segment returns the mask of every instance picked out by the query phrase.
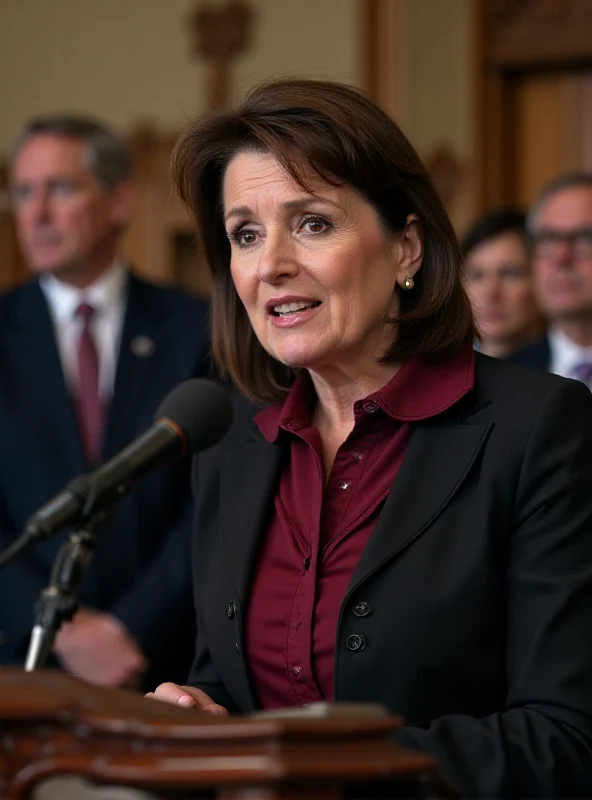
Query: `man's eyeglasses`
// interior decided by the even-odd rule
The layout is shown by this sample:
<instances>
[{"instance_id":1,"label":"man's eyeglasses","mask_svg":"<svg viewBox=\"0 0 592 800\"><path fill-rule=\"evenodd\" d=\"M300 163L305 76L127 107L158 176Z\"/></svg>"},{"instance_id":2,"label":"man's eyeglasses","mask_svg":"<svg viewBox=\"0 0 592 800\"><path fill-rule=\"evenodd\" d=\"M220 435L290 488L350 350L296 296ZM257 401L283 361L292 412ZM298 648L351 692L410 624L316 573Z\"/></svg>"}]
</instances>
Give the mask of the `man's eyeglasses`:
<instances>
[{"instance_id":1,"label":"man's eyeglasses","mask_svg":"<svg viewBox=\"0 0 592 800\"><path fill-rule=\"evenodd\" d=\"M568 231L561 231L549 229L543 229L536 232L532 238L533 245L536 253L540 255L551 255L556 253L558 248L563 245L568 245L575 256L583 258L592 258L592 227L587 227Z\"/></svg>"}]
</instances>

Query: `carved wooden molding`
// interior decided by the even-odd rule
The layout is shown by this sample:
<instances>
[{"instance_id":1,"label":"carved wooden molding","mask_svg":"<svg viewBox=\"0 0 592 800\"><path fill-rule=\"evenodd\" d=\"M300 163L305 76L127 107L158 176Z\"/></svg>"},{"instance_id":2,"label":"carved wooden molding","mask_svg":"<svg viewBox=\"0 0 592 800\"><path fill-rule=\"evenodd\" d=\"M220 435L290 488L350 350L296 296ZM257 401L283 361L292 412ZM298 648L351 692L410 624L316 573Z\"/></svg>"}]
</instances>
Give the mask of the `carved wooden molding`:
<instances>
[{"instance_id":1,"label":"carved wooden molding","mask_svg":"<svg viewBox=\"0 0 592 800\"><path fill-rule=\"evenodd\" d=\"M439 195L447 209L450 213L462 190L469 173L468 165L456 152L451 146L444 143L436 146L425 158L424 162Z\"/></svg>"},{"instance_id":2,"label":"carved wooden molding","mask_svg":"<svg viewBox=\"0 0 592 800\"><path fill-rule=\"evenodd\" d=\"M206 3L201 3L190 16L190 28L193 39L193 51L198 58L207 60L210 67L208 94L208 105L209 109L224 108L227 104L229 91L229 67L232 59L249 47L254 13L244 0L230 0L223 6L212 6Z\"/></svg>"},{"instance_id":3,"label":"carved wooden molding","mask_svg":"<svg viewBox=\"0 0 592 800\"><path fill-rule=\"evenodd\" d=\"M400 119L403 114L402 104L403 96L401 65L401 52L403 45L403 28L404 0L358 0L359 61L359 85L371 98L396 119Z\"/></svg>"},{"instance_id":4,"label":"carved wooden molding","mask_svg":"<svg viewBox=\"0 0 592 800\"><path fill-rule=\"evenodd\" d=\"M590 61L592 57L592 0L482 0L484 8L485 28L485 56L488 63L495 66L509 68L556 65L559 60L566 64Z\"/></svg>"},{"instance_id":5,"label":"carved wooden molding","mask_svg":"<svg viewBox=\"0 0 592 800\"><path fill-rule=\"evenodd\" d=\"M8 167L5 160L0 159L0 289L10 288L14 284L23 280L28 276L28 271L18 245L16 231L11 207L10 196Z\"/></svg>"},{"instance_id":6,"label":"carved wooden molding","mask_svg":"<svg viewBox=\"0 0 592 800\"><path fill-rule=\"evenodd\" d=\"M392 734L403 722L379 707L341 704L309 709L292 709L282 712L227 718L192 712L126 692L89 685L56 671L25 672L4 669L0 674L0 791L4 800L24 800L41 780L52 775L74 773L107 785L133 786L175 797L195 797L203 789L217 789L216 797L237 800L315 798L319 800L354 795L431 797L449 800L457 795L440 781L433 756L404 748L396 743Z\"/></svg>"},{"instance_id":7,"label":"carved wooden molding","mask_svg":"<svg viewBox=\"0 0 592 800\"><path fill-rule=\"evenodd\" d=\"M0 213L8 212L10 208L9 197L9 191L8 170L6 162L0 158Z\"/></svg>"}]
</instances>

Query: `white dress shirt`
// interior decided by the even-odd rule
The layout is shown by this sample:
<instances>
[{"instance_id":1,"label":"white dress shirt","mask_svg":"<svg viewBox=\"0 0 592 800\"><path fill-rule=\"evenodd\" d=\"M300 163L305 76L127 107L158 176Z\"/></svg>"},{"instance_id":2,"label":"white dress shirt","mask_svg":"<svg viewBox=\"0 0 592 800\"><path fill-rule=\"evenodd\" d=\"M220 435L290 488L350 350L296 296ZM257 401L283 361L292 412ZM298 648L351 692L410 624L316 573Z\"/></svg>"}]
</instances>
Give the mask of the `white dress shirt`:
<instances>
[{"instance_id":1,"label":"white dress shirt","mask_svg":"<svg viewBox=\"0 0 592 800\"><path fill-rule=\"evenodd\" d=\"M39 282L47 300L54 328L66 383L72 393L76 393L78 380L77 346L83 320L75 314L81 304L88 303L96 310L91 326L97 348L99 363L99 390L101 398L108 401L113 393L116 369L125 311L127 283L127 270L121 263L117 263L92 284L84 289L79 289L58 280L53 275L42 275Z\"/></svg>"},{"instance_id":2,"label":"white dress shirt","mask_svg":"<svg viewBox=\"0 0 592 800\"><path fill-rule=\"evenodd\" d=\"M571 340L560 330L554 328L549 331L548 335L551 355L551 362L550 371L560 376L571 378L575 378L574 370L579 364L586 363L592 363L592 346L586 347L582 347Z\"/></svg>"}]
</instances>

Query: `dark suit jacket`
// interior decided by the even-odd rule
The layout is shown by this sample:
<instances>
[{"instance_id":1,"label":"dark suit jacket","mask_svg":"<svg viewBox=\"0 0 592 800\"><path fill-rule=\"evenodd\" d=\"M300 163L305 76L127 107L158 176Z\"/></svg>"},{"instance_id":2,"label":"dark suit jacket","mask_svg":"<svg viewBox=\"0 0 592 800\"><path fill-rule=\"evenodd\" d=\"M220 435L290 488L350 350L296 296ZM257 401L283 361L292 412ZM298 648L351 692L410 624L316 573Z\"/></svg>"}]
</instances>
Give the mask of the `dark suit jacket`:
<instances>
[{"instance_id":1,"label":"dark suit jacket","mask_svg":"<svg viewBox=\"0 0 592 800\"><path fill-rule=\"evenodd\" d=\"M407 720L399 741L435 754L445 777L468 797L592 797L592 395L582 384L476 354L476 388L448 412L416 425L405 459L344 597L338 624L334 680L335 699L382 703ZM214 449L201 455L196 465L197 524L194 543L194 579L198 624L196 656L190 682L236 713L258 708L244 657L244 622L252 571L273 504L286 444L267 442L253 424L239 418L226 439ZM345 641L353 633L364 636L366 649L351 653ZM360 619L352 610L362 600L370 604L372 613ZM236 605L236 614L226 615L230 602Z\"/></svg>"},{"instance_id":2,"label":"dark suit jacket","mask_svg":"<svg viewBox=\"0 0 592 800\"><path fill-rule=\"evenodd\" d=\"M550 371L551 359L551 353L549 341L546 334L540 340L521 349L510 355L507 360L546 371Z\"/></svg>"},{"instance_id":3,"label":"dark suit jacket","mask_svg":"<svg viewBox=\"0 0 592 800\"><path fill-rule=\"evenodd\" d=\"M148 687L173 675L186 680L195 638L189 561L192 509L188 461L146 478L120 506L110 527L101 538L82 586L80 602L88 606L114 614L140 642L150 662ZM88 471L72 401L66 387L48 308L42 291L35 280L0 297L0 547L5 548L21 531L28 517L63 487L73 476ZM209 357L206 329L207 306L200 301L181 292L159 287L130 276L125 317L113 396L108 415L103 456L107 460L150 425L160 401L178 382L208 373ZM36 547L0 574L0 664L22 663L28 644L35 600L48 582L51 565L66 534ZM136 336L146 336L153 344L153 353L144 356L135 354L132 343Z\"/></svg>"}]
</instances>

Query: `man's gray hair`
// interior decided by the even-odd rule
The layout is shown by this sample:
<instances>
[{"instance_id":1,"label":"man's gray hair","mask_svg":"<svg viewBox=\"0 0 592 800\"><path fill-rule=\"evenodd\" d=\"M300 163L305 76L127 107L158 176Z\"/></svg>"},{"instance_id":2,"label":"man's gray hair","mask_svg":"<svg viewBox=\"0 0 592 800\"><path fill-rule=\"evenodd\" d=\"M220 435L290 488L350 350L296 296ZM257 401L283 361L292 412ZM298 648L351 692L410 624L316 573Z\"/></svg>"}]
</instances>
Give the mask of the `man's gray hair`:
<instances>
[{"instance_id":1,"label":"man's gray hair","mask_svg":"<svg viewBox=\"0 0 592 800\"><path fill-rule=\"evenodd\" d=\"M561 174L544 186L535 199L527 215L526 227L528 233L532 236L536 230L537 220L541 210L550 197L560 192L568 189L584 187L592 188L592 172L582 170Z\"/></svg>"},{"instance_id":2,"label":"man's gray hair","mask_svg":"<svg viewBox=\"0 0 592 800\"><path fill-rule=\"evenodd\" d=\"M74 115L49 115L34 118L26 125L13 150L10 161L11 167L25 143L37 136L48 134L76 139L86 144L87 166L105 189L110 189L120 182L129 178L132 170L130 153L122 138L97 121L89 117Z\"/></svg>"}]
</instances>

